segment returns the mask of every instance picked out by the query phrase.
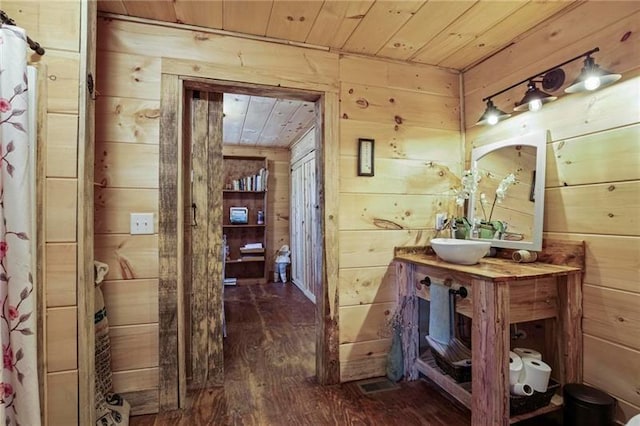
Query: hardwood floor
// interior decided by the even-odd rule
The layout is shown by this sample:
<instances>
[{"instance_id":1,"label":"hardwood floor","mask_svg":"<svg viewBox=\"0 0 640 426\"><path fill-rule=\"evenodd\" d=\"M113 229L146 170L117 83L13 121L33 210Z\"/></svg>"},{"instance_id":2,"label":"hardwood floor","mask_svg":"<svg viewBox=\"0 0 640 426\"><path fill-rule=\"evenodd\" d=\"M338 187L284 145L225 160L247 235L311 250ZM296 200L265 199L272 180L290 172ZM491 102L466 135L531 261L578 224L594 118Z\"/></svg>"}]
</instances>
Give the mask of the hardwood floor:
<instances>
[{"instance_id":1,"label":"hardwood floor","mask_svg":"<svg viewBox=\"0 0 640 426\"><path fill-rule=\"evenodd\" d=\"M316 425L430 425L465 426L470 424L470 411L442 394L435 385L425 381L400 383L400 389L364 395L355 383L330 386L319 386L314 379L314 344L315 338L314 307L293 284L271 283L266 285L227 287L225 291L225 302L228 336L225 340L225 387L202 390L192 395L190 408L156 416L152 415L133 417L130 424L134 426L187 425ZM527 425L546 425L555 423L545 420Z\"/></svg>"}]
</instances>

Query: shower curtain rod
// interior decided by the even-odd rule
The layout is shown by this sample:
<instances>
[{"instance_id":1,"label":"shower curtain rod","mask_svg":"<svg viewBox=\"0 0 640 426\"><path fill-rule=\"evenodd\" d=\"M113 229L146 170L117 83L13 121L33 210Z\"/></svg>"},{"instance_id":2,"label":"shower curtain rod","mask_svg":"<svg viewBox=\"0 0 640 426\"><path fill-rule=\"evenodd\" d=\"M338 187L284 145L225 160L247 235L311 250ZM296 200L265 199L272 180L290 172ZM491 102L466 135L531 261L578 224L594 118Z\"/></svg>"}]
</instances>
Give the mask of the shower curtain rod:
<instances>
[{"instance_id":1,"label":"shower curtain rod","mask_svg":"<svg viewBox=\"0 0 640 426\"><path fill-rule=\"evenodd\" d=\"M36 52L37 54L41 56L45 54L45 50L40 45L40 44L34 41L27 36L27 42L30 48ZM0 23L5 24L16 26L15 21L8 16L3 10L0 10Z\"/></svg>"}]
</instances>

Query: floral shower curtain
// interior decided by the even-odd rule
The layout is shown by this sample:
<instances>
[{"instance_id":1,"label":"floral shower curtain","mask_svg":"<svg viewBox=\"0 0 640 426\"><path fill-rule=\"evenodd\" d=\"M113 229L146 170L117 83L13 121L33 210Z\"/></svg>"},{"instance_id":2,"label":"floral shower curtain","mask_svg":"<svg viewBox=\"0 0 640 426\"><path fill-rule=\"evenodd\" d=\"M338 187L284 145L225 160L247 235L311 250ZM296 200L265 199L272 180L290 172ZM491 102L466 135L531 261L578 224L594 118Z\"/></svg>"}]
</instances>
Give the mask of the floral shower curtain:
<instances>
[{"instance_id":1,"label":"floral shower curtain","mask_svg":"<svg viewBox=\"0 0 640 426\"><path fill-rule=\"evenodd\" d=\"M40 413L37 368L36 316L36 302L31 267L31 211L30 194L32 182L29 174L28 102L26 64L26 36L24 30L17 27L3 25L0 29L0 304L0 343L3 355L3 366L0 378L0 422L9 425L40 425Z\"/></svg>"}]
</instances>

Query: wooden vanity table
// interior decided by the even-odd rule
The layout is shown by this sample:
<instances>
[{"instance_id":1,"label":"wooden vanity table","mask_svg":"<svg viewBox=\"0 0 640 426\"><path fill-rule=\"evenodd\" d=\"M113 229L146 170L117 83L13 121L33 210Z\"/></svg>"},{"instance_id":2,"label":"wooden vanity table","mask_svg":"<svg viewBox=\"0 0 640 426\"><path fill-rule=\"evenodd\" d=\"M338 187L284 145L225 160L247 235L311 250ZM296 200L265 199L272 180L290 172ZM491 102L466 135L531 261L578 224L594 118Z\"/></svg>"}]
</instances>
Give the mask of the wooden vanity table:
<instances>
[{"instance_id":1,"label":"wooden vanity table","mask_svg":"<svg viewBox=\"0 0 640 426\"><path fill-rule=\"evenodd\" d=\"M403 349L405 357L405 377L409 380L418 379L418 373L424 374L465 405L471 409L473 426L506 425L556 409L561 405L561 397L555 397L550 406L513 418L509 414L509 376L510 324L544 319L551 330L545 329L545 340L551 349L547 350L548 361L554 368L552 376L562 384L582 381L582 310L581 267L539 263L516 263L510 260L495 258L483 258L479 264L468 266L444 262L426 250L398 248L394 259L399 293L398 306L403 306ZM419 282L427 276L434 281L455 287L465 286L471 296L458 301L455 311L472 319L472 384L459 384L440 370L431 359L430 353L419 354L418 341L425 336L418 336L418 298L429 300L429 287Z\"/></svg>"}]
</instances>

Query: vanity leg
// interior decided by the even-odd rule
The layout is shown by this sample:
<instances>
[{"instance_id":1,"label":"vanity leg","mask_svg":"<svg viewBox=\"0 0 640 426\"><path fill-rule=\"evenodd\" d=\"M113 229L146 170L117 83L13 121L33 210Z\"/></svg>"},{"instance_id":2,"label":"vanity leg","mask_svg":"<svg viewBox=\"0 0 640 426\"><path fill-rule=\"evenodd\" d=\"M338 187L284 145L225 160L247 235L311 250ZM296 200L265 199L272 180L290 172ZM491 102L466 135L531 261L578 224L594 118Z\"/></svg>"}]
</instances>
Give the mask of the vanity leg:
<instances>
[{"instance_id":1,"label":"vanity leg","mask_svg":"<svg viewBox=\"0 0 640 426\"><path fill-rule=\"evenodd\" d=\"M563 384L568 383L582 383L583 364L582 353L583 340L582 327L582 280L580 272L575 272L565 276L558 277L558 299L559 303L558 310L560 331L556 333L557 345L560 355L560 379Z\"/></svg>"},{"instance_id":2,"label":"vanity leg","mask_svg":"<svg viewBox=\"0 0 640 426\"><path fill-rule=\"evenodd\" d=\"M472 331L472 426L484 426L509 425L509 389L508 385L509 331L509 287L507 282L494 282L476 279L472 281L473 312Z\"/></svg>"}]
</instances>

